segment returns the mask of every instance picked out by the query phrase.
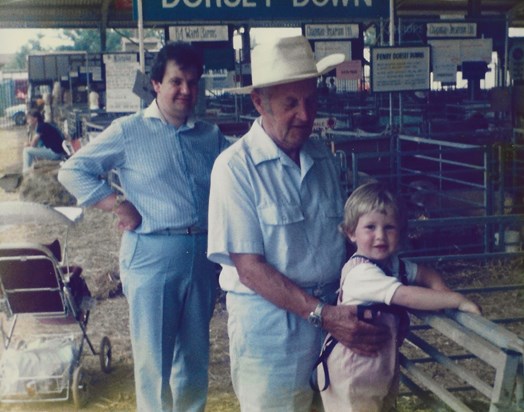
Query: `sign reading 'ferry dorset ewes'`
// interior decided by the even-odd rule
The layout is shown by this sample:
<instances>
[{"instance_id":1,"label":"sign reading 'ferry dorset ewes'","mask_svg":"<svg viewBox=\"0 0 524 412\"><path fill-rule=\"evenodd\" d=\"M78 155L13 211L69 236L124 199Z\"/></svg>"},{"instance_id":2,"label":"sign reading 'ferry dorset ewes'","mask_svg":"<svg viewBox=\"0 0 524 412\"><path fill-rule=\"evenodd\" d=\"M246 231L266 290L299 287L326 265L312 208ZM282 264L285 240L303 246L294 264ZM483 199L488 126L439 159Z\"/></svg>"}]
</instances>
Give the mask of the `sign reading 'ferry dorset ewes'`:
<instances>
[{"instance_id":1,"label":"sign reading 'ferry dorset ewes'","mask_svg":"<svg viewBox=\"0 0 524 412\"><path fill-rule=\"evenodd\" d=\"M328 19L344 19L350 18L354 19L374 17L389 17L389 2L385 0L149 0L143 2L143 20L148 21L194 21L275 20ZM137 0L133 0L134 17L137 18Z\"/></svg>"}]
</instances>

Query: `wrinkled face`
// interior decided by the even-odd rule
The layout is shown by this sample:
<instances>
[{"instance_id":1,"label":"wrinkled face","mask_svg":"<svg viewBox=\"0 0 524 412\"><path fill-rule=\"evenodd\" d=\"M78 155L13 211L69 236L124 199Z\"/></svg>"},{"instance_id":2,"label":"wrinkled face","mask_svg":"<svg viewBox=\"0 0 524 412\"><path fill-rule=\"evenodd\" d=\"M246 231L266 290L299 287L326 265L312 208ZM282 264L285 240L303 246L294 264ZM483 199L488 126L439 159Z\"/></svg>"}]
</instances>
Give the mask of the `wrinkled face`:
<instances>
[{"instance_id":1,"label":"wrinkled face","mask_svg":"<svg viewBox=\"0 0 524 412\"><path fill-rule=\"evenodd\" d=\"M348 234L349 239L356 244L357 248L356 253L378 261L386 263L390 256L398 250L400 236L399 229L394 212L390 208L386 208L386 213L377 210L361 215L354 233Z\"/></svg>"},{"instance_id":2,"label":"wrinkled face","mask_svg":"<svg viewBox=\"0 0 524 412\"><path fill-rule=\"evenodd\" d=\"M282 150L287 153L299 150L311 134L317 110L317 94L316 79L308 79L290 83L266 88L260 92L254 91L251 96L257 111L262 115L262 125L265 131Z\"/></svg>"},{"instance_id":3,"label":"wrinkled face","mask_svg":"<svg viewBox=\"0 0 524 412\"><path fill-rule=\"evenodd\" d=\"M198 83L199 79L195 68L189 68L183 71L174 60L169 60L166 65L164 76L162 82L152 81L153 87L157 94L157 102L162 113L168 122L173 123L177 126L185 122L186 118L191 112L196 104L198 93Z\"/></svg>"}]
</instances>

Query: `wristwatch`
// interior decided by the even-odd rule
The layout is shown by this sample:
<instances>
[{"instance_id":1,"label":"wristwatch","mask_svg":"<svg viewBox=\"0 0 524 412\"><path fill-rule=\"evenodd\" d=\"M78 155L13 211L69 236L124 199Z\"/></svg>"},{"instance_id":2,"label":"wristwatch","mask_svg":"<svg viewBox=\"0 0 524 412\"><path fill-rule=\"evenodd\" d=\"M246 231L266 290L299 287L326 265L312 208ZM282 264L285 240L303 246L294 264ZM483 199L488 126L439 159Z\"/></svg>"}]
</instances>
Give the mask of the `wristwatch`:
<instances>
[{"instance_id":1,"label":"wristwatch","mask_svg":"<svg viewBox=\"0 0 524 412\"><path fill-rule=\"evenodd\" d=\"M310 323L314 326L319 328L322 327L322 310L325 305L323 302L319 302L312 313L311 311L307 319L309 323Z\"/></svg>"}]
</instances>

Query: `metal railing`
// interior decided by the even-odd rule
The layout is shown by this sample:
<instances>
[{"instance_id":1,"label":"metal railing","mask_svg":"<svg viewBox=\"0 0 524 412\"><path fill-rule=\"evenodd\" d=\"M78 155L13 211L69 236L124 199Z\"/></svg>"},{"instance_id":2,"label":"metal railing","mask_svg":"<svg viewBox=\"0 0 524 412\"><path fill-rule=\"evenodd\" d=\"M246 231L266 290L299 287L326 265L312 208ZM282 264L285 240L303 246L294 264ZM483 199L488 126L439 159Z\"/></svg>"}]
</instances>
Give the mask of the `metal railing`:
<instances>
[{"instance_id":1,"label":"metal railing","mask_svg":"<svg viewBox=\"0 0 524 412\"><path fill-rule=\"evenodd\" d=\"M480 316L457 311L448 311L444 314L412 311L413 315L425 324L413 327L404 344L426 353L429 357L419 358L410 357L404 353L399 356L402 369L402 381L410 390L429 402L434 402L428 395L428 391L456 412L478 412L478 408L474 409L453 393L467 391L474 391L488 400L490 412L520 410L524 407L523 390L524 375L523 370L524 340L515 334L494 322ZM417 334L417 331L430 328L457 344L461 353L443 353L447 345L440 345L439 349ZM435 362L440 365L451 375L464 385L451 387L449 376L437 381L422 365ZM460 363L465 360L474 358L495 372L491 380L483 377ZM513 285L512 290L519 288L523 289L524 285Z\"/></svg>"}]
</instances>

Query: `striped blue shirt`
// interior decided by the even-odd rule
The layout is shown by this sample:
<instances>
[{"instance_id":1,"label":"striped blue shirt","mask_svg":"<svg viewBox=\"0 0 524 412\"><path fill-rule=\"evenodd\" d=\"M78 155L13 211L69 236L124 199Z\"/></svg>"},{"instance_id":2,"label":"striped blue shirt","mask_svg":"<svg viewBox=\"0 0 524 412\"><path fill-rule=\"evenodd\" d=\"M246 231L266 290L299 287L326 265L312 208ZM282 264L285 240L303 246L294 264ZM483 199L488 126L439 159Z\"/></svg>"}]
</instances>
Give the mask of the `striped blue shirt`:
<instances>
[{"instance_id":1,"label":"striped blue shirt","mask_svg":"<svg viewBox=\"0 0 524 412\"><path fill-rule=\"evenodd\" d=\"M211 168L218 154L229 144L216 125L201 121L189 121L178 129L164 121L155 100L147 109L116 120L105 130L92 141L68 159L59 171L59 180L76 198L79 205L87 206L95 204L111 194L113 190L103 176L113 169L117 171L126 198L133 203L142 216L142 224L136 229L136 233L151 233L168 228L185 228L189 226L207 227L208 204Z\"/></svg>"}]
</instances>

